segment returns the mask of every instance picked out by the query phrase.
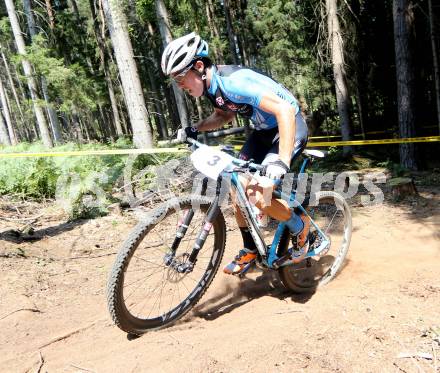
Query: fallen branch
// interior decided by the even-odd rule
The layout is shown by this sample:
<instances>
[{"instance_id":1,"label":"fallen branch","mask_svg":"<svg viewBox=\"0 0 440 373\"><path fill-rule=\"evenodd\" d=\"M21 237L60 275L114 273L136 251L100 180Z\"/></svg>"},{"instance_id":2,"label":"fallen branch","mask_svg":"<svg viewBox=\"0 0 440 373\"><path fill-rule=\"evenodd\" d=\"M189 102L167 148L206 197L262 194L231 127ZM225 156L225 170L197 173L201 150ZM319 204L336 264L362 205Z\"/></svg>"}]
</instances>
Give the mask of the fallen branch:
<instances>
[{"instance_id":1,"label":"fallen branch","mask_svg":"<svg viewBox=\"0 0 440 373\"><path fill-rule=\"evenodd\" d=\"M408 353L402 352L398 354L397 358L410 358L417 357L429 360L432 360L434 356L428 353L419 352L415 353Z\"/></svg>"},{"instance_id":2,"label":"fallen branch","mask_svg":"<svg viewBox=\"0 0 440 373\"><path fill-rule=\"evenodd\" d=\"M394 362L393 363L393 364L395 367L399 369L399 371L406 373L407 373L407 371L403 369Z\"/></svg>"},{"instance_id":3,"label":"fallen branch","mask_svg":"<svg viewBox=\"0 0 440 373\"><path fill-rule=\"evenodd\" d=\"M41 349L55 343L68 338L85 330L92 327L99 322L104 321L104 319L100 320L98 320L84 327L76 329L61 336L55 338L47 342L39 347Z\"/></svg>"},{"instance_id":4,"label":"fallen branch","mask_svg":"<svg viewBox=\"0 0 440 373\"><path fill-rule=\"evenodd\" d=\"M29 221L36 220L43 216L45 214L43 213L38 215L37 216L24 218L14 218L0 217L0 219L7 221L13 222L24 221Z\"/></svg>"},{"instance_id":5,"label":"fallen branch","mask_svg":"<svg viewBox=\"0 0 440 373\"><path fill-rule=\"evenodd\" d=\"M287 311L283 311L275 312L275 314L282 314L291 313L295 313L304 312L301 310L285 310Z\"/></svg>"},{"instance_id":6,"label":"fallen branch","mask_svg":"<svg viewBox=\"0 0 440 373\"><path fill-rule=\"evenodd\" d=\"M91 372L95 372L95 371L85 368L78 366L74 364L71 364L69 365L75 368L79 369L83 371Z\"/></svg>"},{"instance_id":7,"label":"fallen branch","mask_svg":"<svg viewBox=\"0 0 440 373\"><path fill-rule=\"evenodd\" d=\"M117 254L119 252L113 252L109 253L103 254L92 256L81 256L71 257L68 259L87 259L103 257Z\"/></svg>"},{"instance_id":8,"label":"fallen branch","mask_svg":"<svg viewBox=\"0 0 440 373\"><path fill-rule=\"evenodd\" d=\"M8 314L0 318L0 320L2 320L11 315L17 312L22 311L27 311L37 313L41 313L43 312L35 308L22 308L11 312Z\"/></svg>"},{"instance_id":9,"label":"fallen branch","mask_svg":"<svg viewBox=\"0 0 440 373\"><path fill-rule=\"evenodd\" d=\"M41 353L41 351L39 351L39 355L40 361L39 367L37 368L36 373L40 373L44 363L44 359Z\"/></svg>"}]
</instances>

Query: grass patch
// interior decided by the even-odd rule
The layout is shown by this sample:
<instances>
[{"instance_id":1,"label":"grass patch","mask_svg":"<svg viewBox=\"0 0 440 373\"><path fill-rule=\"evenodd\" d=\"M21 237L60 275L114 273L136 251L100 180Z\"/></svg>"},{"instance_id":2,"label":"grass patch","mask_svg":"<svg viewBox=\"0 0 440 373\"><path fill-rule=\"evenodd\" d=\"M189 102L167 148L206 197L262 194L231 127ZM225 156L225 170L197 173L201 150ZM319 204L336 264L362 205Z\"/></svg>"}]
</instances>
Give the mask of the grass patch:
<instances>
[{"instance_id":1,"label":"grass patch","mask_svg":"<svg viewBox=\"0 0 440 373\"><path fill-rule=\"evenodd\" d=\"M100 156L42 157L3 159L0 165L0 195L11 195L22 198L32 198L38 200L57 198L63 205L72 218L85 218L103 215L107 213L106 206L112 202L111 192L118 180L122 176L127 163L128 155L104 155ZM40 143L22 143L16 146L6 147L0 147L0 151L5 153L20 152L41 152L52 151L56 152L90 150L101 150L133 148L132 144L126 139L121 139L114 143L105 145L97 143L81 144L69 143L49 149L45 147ZM148 166L161 164L172 158L179 157L179 155L171 154L144 154L137 156L132 165L131 175L133 175ZM154 177L154 173L146 176Z\"/></svg>"}]
</instances>

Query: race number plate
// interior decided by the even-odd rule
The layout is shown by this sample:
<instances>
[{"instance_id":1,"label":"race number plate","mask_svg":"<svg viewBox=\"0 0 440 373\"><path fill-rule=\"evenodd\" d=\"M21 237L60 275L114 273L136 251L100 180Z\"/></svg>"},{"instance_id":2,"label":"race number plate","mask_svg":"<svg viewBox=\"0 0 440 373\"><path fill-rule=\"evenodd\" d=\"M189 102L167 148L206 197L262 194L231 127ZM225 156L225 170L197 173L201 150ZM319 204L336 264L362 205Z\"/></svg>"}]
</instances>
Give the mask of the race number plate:
<instances>
[{"instance_id":1,"label":"race number plate","mask_svg":"<svg viewBox=\"0 0 440 373\"><path fill-rule=\"evenodd\" d=\"M216 180L220 173L227 167L232 164L233 157L230 155L218 150L212 148L207 146L203 146L194 151L191 155L191 160L195 168L200 172L212 179Z\"/></svg>"}]
</instances>

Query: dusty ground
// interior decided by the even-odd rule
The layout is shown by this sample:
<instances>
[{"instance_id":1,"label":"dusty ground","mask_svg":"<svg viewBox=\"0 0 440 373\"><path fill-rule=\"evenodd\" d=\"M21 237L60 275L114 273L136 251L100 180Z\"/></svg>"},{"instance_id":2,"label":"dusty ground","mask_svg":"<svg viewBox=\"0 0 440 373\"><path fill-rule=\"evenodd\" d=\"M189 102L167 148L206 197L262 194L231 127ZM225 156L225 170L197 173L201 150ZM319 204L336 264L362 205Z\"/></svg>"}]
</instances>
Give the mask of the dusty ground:
<instances>
[{"instance_id":1,"label":"dusty ground","mask_svg":"<svg viewBox=\"0 0 440 373\"><path fill-rule=\"evenodd\" d=\"M440 372L440 187L419 187L420 197L395 204L388 202L371 208L353 204L354 232L346 266L335 280L309 297L294 296L281 288L275 278L257 273L242 281L219 273L193 313L171 328L147 334L133 341L111 323L105 304L105 285L115 254L132 224L127 217L113 215L89 221L66 223L50 206L43 209L19 207L21 216L45 214L34 223L36 241L23 241L6 231L23 227L23 221L15 221L18 212L6 203L2 204L0 227L2 234L0 241L0 372L235 372L243 371L260 372ZM235 254L238 238L237 231L229 232L225 262Z\"/></svg>"}]
</instances>

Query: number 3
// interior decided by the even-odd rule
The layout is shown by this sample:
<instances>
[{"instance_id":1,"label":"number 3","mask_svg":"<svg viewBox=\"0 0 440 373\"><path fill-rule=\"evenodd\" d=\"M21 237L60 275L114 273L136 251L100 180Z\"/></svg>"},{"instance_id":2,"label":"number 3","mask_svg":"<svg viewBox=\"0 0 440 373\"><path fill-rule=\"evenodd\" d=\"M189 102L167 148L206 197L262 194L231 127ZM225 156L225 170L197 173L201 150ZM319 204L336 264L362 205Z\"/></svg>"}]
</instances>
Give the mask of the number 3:
<instances>
[{"instance_id":1,"label":"number 3","mask_svg":"<svg viewBox=\"0 0 440 373\"><path fill-rule=\"evenodd\" d=\"M211 160L206 163L210 166L215 166L221 158L220 156L216 155L214 155L212 159L213 160Z\"/></svg>"}]
</instances>

